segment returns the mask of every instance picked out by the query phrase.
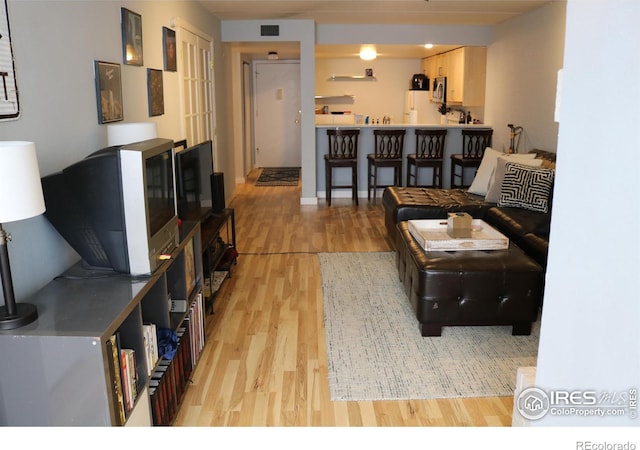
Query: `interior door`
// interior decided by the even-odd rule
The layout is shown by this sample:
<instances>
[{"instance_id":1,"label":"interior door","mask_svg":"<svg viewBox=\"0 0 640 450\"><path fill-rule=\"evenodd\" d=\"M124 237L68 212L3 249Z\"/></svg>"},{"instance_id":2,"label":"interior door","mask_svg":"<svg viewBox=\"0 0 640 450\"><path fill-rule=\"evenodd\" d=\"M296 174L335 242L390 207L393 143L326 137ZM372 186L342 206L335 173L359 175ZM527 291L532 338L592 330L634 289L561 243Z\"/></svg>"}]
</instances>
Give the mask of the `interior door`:
<instances>
[{"instance_id":1,"label":"interior door","mask_svg":"<svg viewBox=\"0 0 640 450\"><path fill-rule=\"evenodd\" d=\"M183 133L189 146L209 140L213 140L214 164L217 159L217 145L215 133L213 57L211 38L193 32L183 27L179 27L177 37L179 44L179 53L180 63L178 67L180 77L182 81L180 85L180 94L182 106L183 122Z\"/></svg>"},{"instance_id":2,"label":"interior door","mask_svg":"<svg viewBox=\"0 0 640 450\"><path fill-rule=\"evenodd\" d=\"M298 62L256 62L254 66L254 95L255 167L301 167L300 95L300 71Z\"/></svg>"}]
</instances>

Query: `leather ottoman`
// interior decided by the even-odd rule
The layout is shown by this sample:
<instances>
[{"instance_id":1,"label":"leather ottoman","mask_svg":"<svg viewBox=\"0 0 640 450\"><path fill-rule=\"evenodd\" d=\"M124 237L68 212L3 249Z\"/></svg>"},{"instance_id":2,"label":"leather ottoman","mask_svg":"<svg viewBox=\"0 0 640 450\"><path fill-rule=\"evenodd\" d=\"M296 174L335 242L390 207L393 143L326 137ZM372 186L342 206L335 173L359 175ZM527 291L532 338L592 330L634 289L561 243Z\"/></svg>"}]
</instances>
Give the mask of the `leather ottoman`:
<instances>
[{"instance_id":1,"label":"leather ottoman","mask_svg":"<svg viewBox=\"0 0 640 450\"><path fill-rule=\"evenodd\" d=\"M542 294L543 271L540 265L530 258L512 242L507 250L424 251L411 235L406 221L397 223L396 260L399 276L415 312L423 336L441 336L442 326L510 325L513 335L530 335L532 325L538 318Z\"/></svg>"}]
</instances>

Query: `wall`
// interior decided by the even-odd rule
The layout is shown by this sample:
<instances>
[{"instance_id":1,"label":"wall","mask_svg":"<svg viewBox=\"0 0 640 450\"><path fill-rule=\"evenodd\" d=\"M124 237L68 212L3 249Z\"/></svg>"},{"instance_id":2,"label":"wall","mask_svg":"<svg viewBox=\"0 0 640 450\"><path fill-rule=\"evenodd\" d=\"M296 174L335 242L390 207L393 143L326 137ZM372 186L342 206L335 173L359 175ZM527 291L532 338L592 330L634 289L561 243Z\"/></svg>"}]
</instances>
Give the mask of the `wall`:
<instances>
[{"instance_id":1,"label":"wall","mask_svg":"<svg viewBox=\"0 0 640 450\"><path fill-rule=\"evenodd\" d=\"M562 64L565 15L565 2L553 2L543 7L494 27L492 42L487 51L487 73L485 121L494 127L493 147L499 150L509 149L510 138L508 124L512 124L523 127L519 148L519 152L526 152L533 148L555 151L557 147L557 137L558 127L553 118L556 92L556 75Z\"/></svg>"},{"instance_id":2,"label":"wall","mask_svg":"<svg viewBox=\"0 0 640 450\"><path fill-rule=\"evenodd\" d=\"M317 59L316 64L316 95L336 95L353 94L356 98L352 101L339 101L317 100L316 104L320 107L325 105L329 106L330 111L350 110L354 113L368 114L372 120L376 118L382 123L383 115L390 115L393 123L404 123L403 113L405 92L411 87L412 74L421 73L421 59L389 59L379 58L373 61L363 61L356 57L348 59ZM365 76L365 68L372 68L376 81L327 81L333 75L352 75Z\"/></svg>"},{"instance_id":3,"label":"wall","mask_svg":"<svg viewBox=\"0 0 640 450\"><path fill-rule=\"evenodd\" d=\"M640 3L632 0L570 0L567 5L565 50L559 121L558 157L548 265L538 362L536 385L548 389L590 390L628 396L630 388L640 389L640 332L638 326L640 315L637 280L640 272L640 138L637 131L638 114L602 114L603 111L635 111L640 100L640 60L636 57L639 39ZM532 424L546 426L640 426L637 407L635 421L628 414L618 417L547 416ZM605 95L591 95L597 86L609 86ZM594 30L611 30L605 34Z\"/></svg>"},{"instance_id":4,"label":"wall","mask_svg":"<svg viewBox=\"0 0 640 450\"><path fill-rule=\"evenodd\" d=\"M20 101L21 116L18 120L0 123L1 140L26 140L35 142L42 176L55 172L106 145L106 125L98 125L93 68L94 59L122 63L120 12L122 5L142 15L144 55L144 67L122 66L125 122L152 121L157 123L160 136L181 140L177 73L164 72L165 115L148 118L146 80L146 68L163 69L162 42L162 26L170 26L172 18L180 17L219 41L219 22L195 2L135 2L109 1L89 2L67 1L10 1L8 7ZM54 230L44 216L4 225L13 236L9 249L15 291L17 302L37 290L78 260L78 256ZM216 101L224 104L226 96L225 79L223 74L217 78ZM218 144L225 146L227 125L224 118L219 118ZM219 161L216 170L233 172L233 157ZM222 54L218 42L215 53L217 59Z\"/></svg>"}]
</instances>

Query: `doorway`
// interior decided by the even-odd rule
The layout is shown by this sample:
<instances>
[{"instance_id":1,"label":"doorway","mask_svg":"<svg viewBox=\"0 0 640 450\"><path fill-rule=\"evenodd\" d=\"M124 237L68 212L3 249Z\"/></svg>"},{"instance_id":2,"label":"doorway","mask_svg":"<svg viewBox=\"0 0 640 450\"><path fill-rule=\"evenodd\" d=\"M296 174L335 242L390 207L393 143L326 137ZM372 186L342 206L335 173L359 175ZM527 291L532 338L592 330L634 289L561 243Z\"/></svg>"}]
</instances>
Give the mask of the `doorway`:
<instances>
[{"instance_id":1,"label":"doorway","mask_svg":"<svg viewBox=\"0 0 640 450\"><path fill-rule=\"evenodd\" d=\"M301 167L301 132L300 125L301 113L300 90L300 65L298 61L285 61L281 62L254 62L254 126L255 142L254 157L255 167Z\"/></svg>"}]
</instances>

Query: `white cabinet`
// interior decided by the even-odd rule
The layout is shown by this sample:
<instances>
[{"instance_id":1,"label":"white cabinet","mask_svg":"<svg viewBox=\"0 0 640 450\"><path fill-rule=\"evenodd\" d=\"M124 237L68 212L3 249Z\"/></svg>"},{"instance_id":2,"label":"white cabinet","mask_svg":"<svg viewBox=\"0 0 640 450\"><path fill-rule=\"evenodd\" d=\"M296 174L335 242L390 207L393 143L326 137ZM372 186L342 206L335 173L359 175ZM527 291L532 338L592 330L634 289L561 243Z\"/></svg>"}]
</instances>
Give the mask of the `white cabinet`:
<instances>
[{"instance_id":1,"label":"white cabinet","mask_svg":"<svg viewBox=\"0 0 640 450\"><path fill-rule=\"evenodd\" d=\"M486 71L486 47L463 47L449 52L447 75L447 104L456 104L468 107L473 106L483 106L485 97Z\"/></svg>"},{"instance_id":2,"label":"white cabinet","mask_svg":"<svg viewBox=\"0 0 640 450\"><path fill-rule=\"evenodd\" d=\"M461 47L454 50L423 59L422 67L431 80L436 77L447 77L447 104L454 105L459 105L467 107L484 105L486 77L486 47Z\"/></svg>"}]
</instances>

